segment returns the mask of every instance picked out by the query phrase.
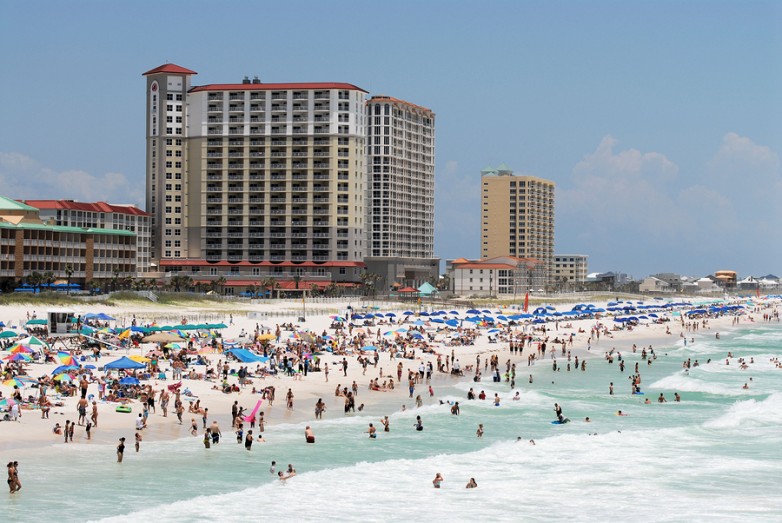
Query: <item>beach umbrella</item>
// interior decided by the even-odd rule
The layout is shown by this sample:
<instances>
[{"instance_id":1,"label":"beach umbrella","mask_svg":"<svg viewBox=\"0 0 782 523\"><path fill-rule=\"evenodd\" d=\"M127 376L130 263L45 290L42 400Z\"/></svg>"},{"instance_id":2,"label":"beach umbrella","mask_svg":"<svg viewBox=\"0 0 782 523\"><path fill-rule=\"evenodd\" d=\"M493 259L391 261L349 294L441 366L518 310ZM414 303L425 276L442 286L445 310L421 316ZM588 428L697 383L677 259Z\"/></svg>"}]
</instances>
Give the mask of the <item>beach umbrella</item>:
<instances>
[{"instance_id":1,"label":"beach umbrella","mask_svg":"<svg viewBox=\"0 0 782 523\"><path fill-rule=\"evenodd\" d=\"M28 336L28 337L20 341L17 343L32 346L39 346L49 348L48 344L35 336Z\"/></svg>"},{"instance_id":2,"label":"beach umbrella","mask_svg":"<svg viewBox=\"0 0 782 523\"><path fill-rule=\"evenodd\" d=\"M15 332L10 330L5 330L7 331L0 332L0 339L4 339L16 337L19 335Z\"/></svg>"},{"instance_id":3,"label":"beach umbrella","mask_svg":"<svg viewBox=\"0 0 782 523\"><path fill-rule=\"evenodd\" d=\"M494 333L501 332L501 330L496 328L495 328L488 330L487 333L490 334Z\"/></svg>"},{"instance_id":4,"label":"beach umbrella","mask_svg":"<svg viewBox=\"0 0 782 523\"><path fill-rule=\"evenodd\" d=\"M420 333L416 332L411 335L412 338L417 339L424 339L424 336Z\"/></svg>"},{"instance_id":5,"label":"beach umbrella","mask_svg":"<svg viewBox=\"0 0 782 523\"><path fill-rule=\"evenodd\" d=\"M122 385L139 385L140 381L136 378L129 376L123 378L118 382Z\"/></svg>"},{"instance_id":6,"label":"beach umbrella","mask_svg":"<svg viewBox=\"0 0 782 523\"><path fill-rule=\"evenodd\" d=\"M265 333L267 334L262 334L257 337L258 340L263 341L269 341L275 339L276 339L276 335L271 333Z\"/></svg>"},{"instance_id":7,"label":"beach umbrella","mask_svg":"<svg viewBox=\"0 0 782 523\"><path fill-rule=\"evenodd\" d=\"M51 374L54 375L60 374L64 372L75 370L78 370L79 367L75 365L61 365L54 369Z\"/></svg>"},{"instance_id":8,"label":"beach umbrella","mask_svg":"<svg viewBox=\"0 0 782 523\"><path fill-rule=\"evenodd\" d=\"M6 324L4 322L0 321L0 328L2 328L6 327Z\"/></svg>"},{"instance_id":9,"label":"beach umbrella","mask_svg":"<svg viewBox=\"0 0 782 523\"><path fill-rule=\"evenodd\" d=\"M478 310L474 309L470 309L465 312L468 314L478 314L481 312Z\"/></svg>"},{"instance_id":10,"label":"beach umbrella","mask_svg":"<svg viewBox=\"0 0 782 523\"><path fill-rule=\"evenodd\" d=\"M32 319L28 321L27 320L26 325L47 325L49 320L45 319Z\"/></svg>"},{"instance_id":11,"label":"beach umbrella","mask_svg":"<svg viewBox=\"0 0 782 523\"><path fill-rule=\"evenodd\" d=\"M82 366L84 369L95 370L97 367L94 365L90 364Z\"/></svg>"},{"instance_id":12,"label":"beach umbrella","mask_svg":"<svg viewBox=\"0 0 782 523\"><path fill-rule=\"evenodd\" d=\"M58 352L57 357L63 365L77 365L77 361L70 353L64 352Z\"/></svg>"},{"instance_id":13,"label":"beach umbrella","mask_svg":"<svg viewBox=\"0 0 782 523\"><path fill-rule=\"evenodd\" d=\"M386 314L386 317L396 317L396 314L391 312Z\"/></svg>"},{"instance_id":14,"label":"beach umbrella","mask_svg":"<svg viewBox=\"0 0 782 523\"><path fill-rule=\"evenodd\" d=\"M328 317L333 320L339 322L344 322L347 320L341 316L337 315L331 315Z\"/></svg>"},{"instance_id":15,"label":"beach umbrella","mask_svg":"<svg viewBox=\"0 0 782 523\"><path fill-rule=\"evenodd\" d=\"M56 381L72 381L73 378L68 374L66 373L63 373L59 374L53 378Z\"/></svg>"},{"instance_id":16,"label":"beach umbrella","mask_svg":"<svg viewBox=\"0 0 782 523\"><path fill-rule=\"evenodd\" d=\"M22 344L15 344L10 350L9 348L9 352L13 354L20 353L27 353L29 354L34 352L30 347Z\"/></svg>"},{"instance_id":17,"label":"beach umbrella","mask_svg":"<svg viewBox=\"0 0 782 523\"><path fill-rule=\"evenodd\" d=\"M454 319L450 319L445 321L446 325L450 326L451 327L458 327L459 323L459 320Z\"/></svg>"},{"instance_id":18,"label":"beach umbrella","mask_svg":"<svg viewBox=\"0 0 782 523\"><path fill-rule=\"evenodd\" d=\"M412 315L415 314L411 311L405 311L404 310L403 315Z\"/></svg>"},{"instance_id":19,"label":"beach umbrella","mask_svg":"<svg viewBox=\"0 0 782 523\"><path fill-rule=\"evenodd\" d=\"M157 332L159 333L152 334L143 338L143 342L158 342L162 343L175 342L181 342L185 340L183 338L175 334L167 332Z\"/></svg>"},{"instance_id":20,"label":"beach umbrella","mask_svg":"<svg viewBox=\"0 0 782 523\"><path fill-rule=\"evenodd\" d=\"M18 353L16 354L12 354L3 359L6 361L10 361L15 362L15 361L30 362L34 359L33 358L27 354L22 353Z\"/></svg>"},{"instance_id":21,"label":"beach umbrella","mask_svg":"<svg viewBox=\"0 0 782 523\"><path fill-rule=\"evenodd\" d=\"M21 388L24 387L25 383L15 378L11 378L4 381L3 380L3 385L13 387L17 387Z\"/></svg>"},{"instance_id":22,"label":"beach umbrella","mask_svg":"<svg viewBox=\"0 0 782 523\"><path fill-rule=\"evenodd\" d=\"M143 356L137 355L133 355L129 357L129 358L134 361L140 363L148 363L152 360Z\"/></svg>"}]
</instances>

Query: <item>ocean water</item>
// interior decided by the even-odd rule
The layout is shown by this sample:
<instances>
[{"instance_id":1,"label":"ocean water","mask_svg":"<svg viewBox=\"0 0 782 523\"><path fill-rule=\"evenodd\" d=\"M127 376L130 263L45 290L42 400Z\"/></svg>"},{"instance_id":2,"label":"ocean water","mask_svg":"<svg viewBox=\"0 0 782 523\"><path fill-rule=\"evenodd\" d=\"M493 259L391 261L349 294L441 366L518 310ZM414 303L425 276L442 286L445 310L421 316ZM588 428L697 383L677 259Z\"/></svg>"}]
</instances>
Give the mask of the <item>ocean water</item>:
<instances>
[{"instance_id":1,"label":"ocean water","mask_svg":"<svg viewBox=\"0 0 782 523\"><path fill-rule=\"evenodd\" d=\"M220 445L204 450L200 437L163 442L145 442L138 456L129 443L124 464L115 463L114 446L54 445L25 457L19 469L24 488L20 495L6 496L3 514L10 521L36 521L55 517L59 521L200 521L206 519L233 521L281 520L308 521L398 521L416 518L458 521L627 521L640 522L745 521L782 521L782 499L776 491L782 474L782 371L768 360L782 354L782 326L774 322L722 333L719 341L709 332L697 335L695 344L655 347L657 358L649 367L638 352L622 351L627 363L624 374L601 357L603 348L596 345L584 371L553 371L549 359L528 369L525 357L517 362L520 401L513 401L508 383L435 381L438 399L460 402L461 416L451 416L449 406L430 402L422 408L401 412L389 399L351 418L332 406L323 421L311 422L317 437L316 445L303 444L304 423L268 427L266 444L256 443L249 453L229 435ZM390 413L392 431L370 441L363 430ZM271 459L281 468L293 463L299 475L283 483L268 473ZM487 401L466 401L466 391L471 387L502 398L500 408ZM628 378L639 361L645 395L631 395ZM572 423L552 426L554 402L559 403ZM735 359L725 366L726 352L756 362L742 371ZM437 471L445 477L442 489L434 489L431 482ZM700 366L684 373L681 362L698 359ZM423 416L424 432L412 430L416 414ZM479 440L475 434L479 422L484 425L485 436ZM478 489L464 489L471 476L478 482ZM608 395L608 382L614 382L615 396ZM673 392L681 393L682 403L673 402ZM662 391L669 403L655 402ZM526 383L531 372L535 383Z\"/></svg>"}]
</instances>

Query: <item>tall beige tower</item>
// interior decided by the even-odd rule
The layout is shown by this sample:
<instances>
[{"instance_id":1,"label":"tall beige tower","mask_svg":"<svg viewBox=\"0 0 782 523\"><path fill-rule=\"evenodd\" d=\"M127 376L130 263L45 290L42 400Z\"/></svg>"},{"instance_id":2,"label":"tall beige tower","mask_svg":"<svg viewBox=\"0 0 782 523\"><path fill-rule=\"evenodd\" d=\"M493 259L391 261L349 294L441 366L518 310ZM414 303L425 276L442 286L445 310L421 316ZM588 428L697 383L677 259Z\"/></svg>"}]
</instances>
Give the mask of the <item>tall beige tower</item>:
<instances>
[{"instance_id":1,"label":"tall beige tower","mask_svg":"<svg viewBox=\"0 0 782 523\"><path fill-rule=\"evenodd\" d=\"M519 258L534 258L544 263L547 279L552 267L554 255L554 182L531 176L517 176L506 166L502 165L496 169L486 168L481 173L481 257L485 259L508 255Z\"/></svg>"},{"instance_id":2,"label":"tall beige tower","mask_svg":"<svg viewBox=\"0 0 782 523\"><path fill-rule=\"evenodd\" d=\"M163 272L189 274L196 282L224 277L228 295L272 277L279 282L296 282L293 291L340 282L358 282L365 263L366 241L365 91L348 83L263 83L257 78L233 83L190 86L190 78L196 72L168 63L147 72L147 205L153 221L153 250Z\"/></svg>"}]
</instances>

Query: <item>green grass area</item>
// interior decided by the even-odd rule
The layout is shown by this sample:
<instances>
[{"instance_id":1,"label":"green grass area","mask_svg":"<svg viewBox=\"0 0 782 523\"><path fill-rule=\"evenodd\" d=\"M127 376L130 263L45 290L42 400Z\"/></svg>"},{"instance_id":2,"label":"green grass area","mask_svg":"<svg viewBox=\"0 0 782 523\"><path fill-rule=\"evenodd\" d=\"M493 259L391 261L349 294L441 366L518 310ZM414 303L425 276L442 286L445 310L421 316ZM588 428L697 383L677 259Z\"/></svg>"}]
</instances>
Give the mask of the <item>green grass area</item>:
<instances>
[{"instance_id":1,"label":"green grass area","mask_svg":"<svg viewBox=\"0 0 782 523\"><path fill-rule=\"evenodd\" d=\"M55 305L73 305L86 303L85 300L81 299L76 295L70 295L52 292L44 292L39 294L21 293L11 293L0 295L0 305L36 304ZM90 301L90 303L112 306L116 304L114 300L110 299Z\"/></svg>"}]
</instances>

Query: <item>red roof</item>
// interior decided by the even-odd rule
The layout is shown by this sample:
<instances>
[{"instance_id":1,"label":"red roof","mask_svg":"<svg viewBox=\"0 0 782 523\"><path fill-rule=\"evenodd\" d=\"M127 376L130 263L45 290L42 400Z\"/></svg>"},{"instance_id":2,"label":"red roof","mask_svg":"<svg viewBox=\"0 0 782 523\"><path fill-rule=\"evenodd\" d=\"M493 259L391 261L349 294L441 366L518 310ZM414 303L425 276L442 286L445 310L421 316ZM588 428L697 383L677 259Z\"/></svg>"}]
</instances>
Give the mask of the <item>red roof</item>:
<instances>
[{"instance_id":1,"label":"red roof","mask_svg":"<svg viewBox=\"0 0 782 523\"><path fill-rule=\"evenodd\" d=\"M407 286L397 290L398 293L417 293L420 292L416 289L412 287Z\"/></svg>"},{"instance_id":2,"label":"red roof","mask_svg":"<svg viewBox=\"0 0 782 523\"><path fill-rule=\"evenodd\" d=\"M77 210L95 212L112 213L142 216L149 216L149 214L132 205L125 205L111 204L104 202L95 202L91 203L83 202L77 202L73 200L24 200L23 202L38 209L45 210L57 209L68 210Z\"/></svg>"},{"instance_id":3,"label":"red roof","mask_svg":"<svg viewBox=\"0 0 782 523\"><path fill-rule=\"evenodd\" d=\"M144 76L161 73L165 73L186 74L190 75L193 74L198 74L197 72L190 70L172 63L167 63L143 73L143 77Z\"/></svg>"},{"instance_id":4,"label":"red roof","mask_svg":"<svg viewBox=\"0 0 782 523\"><path fill-rule=\"evenodd\" d=\"M352 84L344 83L325 82L323 83L272 83L246 84L242 83L236 84L210 84L191 88L189 92L212 91L230 91L269 90L305 90L328 89L359 90L366 93L367 91Z\"/></svg>"},{"instance_id":5,"label":"red roof","mask_svg":"<svg viewBox=\"0 0 782 523\"><path fill-rule=\"evenodd\" d=\"M337 261L315 262L293 262L289 261L277 262L266 261L256 262L243 261L237 262L230 262L223 260L216 262L208 262L202 259L163 259L159 261L161 266L199 266L210 267L219 266L274 267L365 267L364 262L352 261Z\"/></svg>"}]
</instances>

